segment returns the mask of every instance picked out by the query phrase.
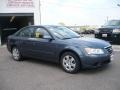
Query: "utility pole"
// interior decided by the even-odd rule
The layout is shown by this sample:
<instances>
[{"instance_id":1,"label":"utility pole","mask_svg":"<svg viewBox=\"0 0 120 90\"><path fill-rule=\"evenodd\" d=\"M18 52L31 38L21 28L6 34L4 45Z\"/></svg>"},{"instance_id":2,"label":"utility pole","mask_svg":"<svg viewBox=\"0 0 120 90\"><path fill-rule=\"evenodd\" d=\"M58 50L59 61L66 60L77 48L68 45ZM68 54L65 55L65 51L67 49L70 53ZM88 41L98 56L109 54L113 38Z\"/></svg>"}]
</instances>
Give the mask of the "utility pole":
<instances>
[{"instance_id":1,"label":"utility pole","mask_svg":"<svg viewBox=\"0 0 120 90\"><path fill-rule=\"evenodd\" d=\"M108 23L109 18L107 15L106 20Z\"/></svg>"},{"instance_id":2,"label":"utility pole","mask_svg":"<svg viewBox=\"0 0 120 90\"><path fill-rule=\"evenodd\" d=\"M41 25L41 0L39 0L39 11L40 23Z\"/></svg>"}]
</instances>

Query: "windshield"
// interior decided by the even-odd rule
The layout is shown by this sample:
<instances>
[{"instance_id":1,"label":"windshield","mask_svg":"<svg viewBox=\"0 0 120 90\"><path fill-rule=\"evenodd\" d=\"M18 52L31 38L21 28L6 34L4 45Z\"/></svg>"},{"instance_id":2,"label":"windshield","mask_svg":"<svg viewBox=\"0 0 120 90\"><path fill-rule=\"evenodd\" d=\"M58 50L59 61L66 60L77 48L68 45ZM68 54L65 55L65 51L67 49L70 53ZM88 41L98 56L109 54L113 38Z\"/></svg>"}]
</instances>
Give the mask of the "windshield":
<instances>
[{"instance_id":1,"label":"windshield","mask_svg":"<svg viewBox=\"0 0 120 90\"><path fill-rule=\"evenodd\" d=\"M61 26L49 26L47 27L57 38L62 39L66 39L75 38L79 38L80 36L80 35L73 31L65 27Z\"/></svg>"},{"instance_id":2,"label":"windshield","mask_svg":"<svg viewBox=\"0 0 120 90\"><path fill-rule=\"evenodd\" d=\"M110 20L112 21L108 21L105 25L106 26L119 26L120 24L120 20Z\"/></svg>"}]
</instances>

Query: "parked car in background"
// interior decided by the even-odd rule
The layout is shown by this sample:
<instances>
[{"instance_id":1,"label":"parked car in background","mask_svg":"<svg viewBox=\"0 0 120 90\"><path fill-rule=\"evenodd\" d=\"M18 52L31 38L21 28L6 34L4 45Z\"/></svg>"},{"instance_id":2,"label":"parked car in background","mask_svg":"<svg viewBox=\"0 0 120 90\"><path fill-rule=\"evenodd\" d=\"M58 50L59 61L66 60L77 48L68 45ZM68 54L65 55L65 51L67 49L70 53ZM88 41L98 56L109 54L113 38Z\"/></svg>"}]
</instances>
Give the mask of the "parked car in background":
<instances>
[{"instance_id":1,"label":"parked car in background","mask_svg":"<svg viewBox=\"0 0 120 90\"><path fill-rule=\"evenodd\" d=\"M81 34L80 30L72 30L75 32L79 34Z\"/></svg>"},{"instance_id":2,"label":"parked car in background","mask_svg":"<svg viewBox=\"0 0 120 90\"><path fill-rule=\"evenodd\" d=\"M94 34L94 30L85 30L80 33L82 34Z\"/></svg>"},{"instance_id":3,"label":"parked car in background","mask_svg":"<svg viewBox=\"0 0 120 90\"><path fill-rule=\"evenodd\" d=\"M109 21L104 25L100 28L99 27L96 31L95 29L95 37L97 38L106 40L112 42L113 42L117 43L115 42L120 43L120 20L111 20Z\"/></svg>"},{"instance_id":4,"label":"parked car in background","mask_svg":"<svg viewBox=\"0 0 120 90\"><path fill-rule=\"evenodd\" d=\"M54 26L50 25L48 26L28 26L23 28L14 34L8 37L7 46L8 49L11 53L14 60L18 61L23 60L23 57L28 57L37 58L42 60L46 60L54 62L60 63L64 70L69 73L75 73L79 71L80 69L85 68L94 68L102 66L107 64L110 63L112 54L112 47L108 42L101 40L93 38L88 38L80 37L80 35L65 27L61 26Z\"/></svg>"}]
</instances>

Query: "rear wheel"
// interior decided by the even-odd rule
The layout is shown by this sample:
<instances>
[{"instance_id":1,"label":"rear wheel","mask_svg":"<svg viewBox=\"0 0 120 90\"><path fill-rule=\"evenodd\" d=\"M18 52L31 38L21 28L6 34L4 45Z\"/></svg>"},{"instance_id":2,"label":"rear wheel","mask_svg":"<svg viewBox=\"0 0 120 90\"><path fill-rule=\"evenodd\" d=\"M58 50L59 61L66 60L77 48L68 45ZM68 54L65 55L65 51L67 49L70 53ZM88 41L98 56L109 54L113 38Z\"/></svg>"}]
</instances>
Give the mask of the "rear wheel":
<instances>
[{"instance_id":1,"label":"rear wheel","mask_svg":"<svg viewBox=\"0 0 120 90\"><path fill-rule=\"evenodd\" d=\"M81 67L80 60L77 55L71 52L65 52L61 57L61 64L64 70L69 73L75 73L79 72L79 71Z\"/></svg>"},{"instance_id":2,"label":"rear wheel","mask_svg":"<svg viewBox=\"0 0 120 90\"><path fill-rule=\"evenodd\" d=\"M17 47L13 47L12 52L12 56L15 61L21 61L22 59L22 57L18 48Z\"/></svg>"}]
</instances>

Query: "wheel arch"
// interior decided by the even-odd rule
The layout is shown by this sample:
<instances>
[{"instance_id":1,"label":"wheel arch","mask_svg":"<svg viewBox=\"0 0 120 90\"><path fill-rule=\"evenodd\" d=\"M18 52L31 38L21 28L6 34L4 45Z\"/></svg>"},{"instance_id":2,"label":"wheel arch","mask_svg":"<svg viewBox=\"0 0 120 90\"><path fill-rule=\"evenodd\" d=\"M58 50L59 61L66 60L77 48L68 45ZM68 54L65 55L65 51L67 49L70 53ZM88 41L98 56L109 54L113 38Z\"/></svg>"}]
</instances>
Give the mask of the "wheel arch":
<instances>
[{"instance_id":1,"label":"wheel arch","mask_svg":"<svg viewBox=\"0 0 120 90\"><path fill-rule=\"evenodd\" d=\"M79 54L75 51L70 49L66 49L62 51L61 51L59 55L59 64L60 62L61 56L66 52L71 52L75 54L78 58L80 61L81 64L81 58Z\"/></svg>"},{"instance_id":2,"label":"wheel arch","mask_svg":"<svg viewBox=\"0 0 120 90\"><path fill-rule=\"evenodd\" d=\"M11 44L10 52L12 52L12 50L14 47L18 47L17 46L13 44L12 46Z\"/></svg>"}]
</instances>

